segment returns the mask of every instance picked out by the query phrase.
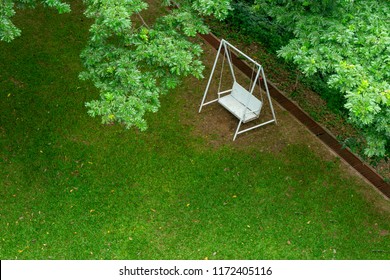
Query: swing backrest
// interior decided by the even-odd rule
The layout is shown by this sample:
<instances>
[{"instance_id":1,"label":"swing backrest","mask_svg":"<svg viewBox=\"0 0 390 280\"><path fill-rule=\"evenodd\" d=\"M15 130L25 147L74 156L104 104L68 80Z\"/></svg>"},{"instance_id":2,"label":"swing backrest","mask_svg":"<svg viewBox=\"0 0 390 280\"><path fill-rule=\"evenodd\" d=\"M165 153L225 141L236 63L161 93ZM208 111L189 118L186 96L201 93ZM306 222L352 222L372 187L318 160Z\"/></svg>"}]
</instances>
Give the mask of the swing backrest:
<instances>
[{"instance_id":1,"label":"swing backrest","mask_svg":"<svg viewBox=\"0 0 390 280\"><path fill-rule=\"evenodd\" d=\"M262 102L259 100L252 94L239 84L235 82L234 81L232 89L231 94L234 98L245 106L251 111L257 115L259 114L262 106Z\"/></svg>"}]
</instances>

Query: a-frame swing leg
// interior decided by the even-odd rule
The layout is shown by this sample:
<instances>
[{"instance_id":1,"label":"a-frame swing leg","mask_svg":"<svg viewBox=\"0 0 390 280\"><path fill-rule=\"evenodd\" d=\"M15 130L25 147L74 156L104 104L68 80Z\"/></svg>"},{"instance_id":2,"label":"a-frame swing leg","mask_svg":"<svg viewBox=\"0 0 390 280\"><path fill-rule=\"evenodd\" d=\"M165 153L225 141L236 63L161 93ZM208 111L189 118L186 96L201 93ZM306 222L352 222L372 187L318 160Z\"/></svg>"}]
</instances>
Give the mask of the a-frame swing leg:
<instances>
[{"instance_id":1,"label":"a-frame swing leg","mask_svg":"<svg viewBox=\"0 0 390 280\"><path fill-rule=\"evenodd\" d=\"M248 106L247 105L240 120L233 138L233 140L234 142L237 136L237 135L254 129L272 122L274 122L274 119L248 128L241 131L240 132L240 128L247 110L248 110ZM260 73L264 74L264 72L262 72L262 68L263 67L259 66L257 73L254 80L255 81L252 86L249 93L252 95L255 87L257 85L256 81L258 81L260 74ZM248 104L249 100L249 95L246 103L244 104ZM272 112L273 112L273 108L271 107ZM267 91L268 93L268 88ZM260 110L259 113L260 115Z\"/></svg>"},{"instance_id":2,"label":"a-frame swing leg","mask_svg":"<svg viewBox=\"0 0 390 280\"><path fill-rule=\"evenodd\" d=\"M199 114L201 111L203 106L207 105L214 102L218 101L218 99L213 100L206 103L205 102L207 95L215 70L219 56L220 55L224 40L222 40L218 49L218 50L214 63L209 79L206 87L202 101L199 110Z\"/></svg>"},{"instance_id":3,"label":"a-frame swing leg","mask_svg":"<svg viewBox=\"0 0 390 280\"><path fill-rule=\"evenodd\" d=\"M276 125L277 123L277 122L274 109L273 106L269 91L266 78L264 72L263 68L261 68L262 76L266 92L269 103L269 104L273 118L273 119L275 122Z\"/></svg>"},{"instance_id":4,"label":"a-frame swing leg","mask_svg":"<svg viewBox=\"0 0 390 280\"><path fill-rule=\"evenodd\" d=\"M260 127L274 122L276 123L276 119L272 119L272 120L267 121L257 125L255 125L246 129L240 131L239 129L241 125L242 121L241 120L237 128L236 132L234 136L233 141L235 140L238 134L241 134L246 132Z\"/></svg>"},{"instance_id":5,"label":"a-frame swing leg","mask_svg":"<svg viewBox=\"0 0 390 280\"><path fill-rule=\"evenodd\" d=\"M233 140L234 142L236 138L239 133L239 130L242 123L242 120L240 120L237 127L236 131L233 138Z\"/></svg>"}]
</instances>

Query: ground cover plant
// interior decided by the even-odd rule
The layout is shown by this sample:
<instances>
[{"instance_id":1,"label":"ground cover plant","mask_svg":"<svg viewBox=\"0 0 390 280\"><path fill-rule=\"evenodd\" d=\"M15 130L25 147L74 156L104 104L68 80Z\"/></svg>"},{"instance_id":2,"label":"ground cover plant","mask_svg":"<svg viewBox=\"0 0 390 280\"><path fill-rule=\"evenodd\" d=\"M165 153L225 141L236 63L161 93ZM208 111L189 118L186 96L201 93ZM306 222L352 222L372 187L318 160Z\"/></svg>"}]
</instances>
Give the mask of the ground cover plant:
<instances>
[{"instance_id":1,"label":"ground cover plant","mask_svg":"<svg viewBox=\"0 0 390 280\"><path fill-rule=\"evenodd\" d=\"M45 9L25 11L14 18L25 34L10 44L0 43L0 249L0 259L367 259L388 259L390 255L390 205L370 187L350 173L338 159L330 155L281 109L276 109L280 124L256 131L232 143L230 135L220 135L219 130L236 126L235 120L227 117L222 124L212 117L213 109L201 115L196 113L205 84L194 79L186 80L179 89L162 98L163 105L157 114L148 114L149 129L142 133L134 129L124 130L120 125L101 125L99 120L88 117L84 103L99 94L91 84L78 80L78 74L82 69L79 54L85 43L88 25L78 2L72 2L72 14L60 15ZM206 48L206 71L210 71L210 63L215 54ZM204 125L215 126L211 132Z\"/></svg>"}]
</instances>

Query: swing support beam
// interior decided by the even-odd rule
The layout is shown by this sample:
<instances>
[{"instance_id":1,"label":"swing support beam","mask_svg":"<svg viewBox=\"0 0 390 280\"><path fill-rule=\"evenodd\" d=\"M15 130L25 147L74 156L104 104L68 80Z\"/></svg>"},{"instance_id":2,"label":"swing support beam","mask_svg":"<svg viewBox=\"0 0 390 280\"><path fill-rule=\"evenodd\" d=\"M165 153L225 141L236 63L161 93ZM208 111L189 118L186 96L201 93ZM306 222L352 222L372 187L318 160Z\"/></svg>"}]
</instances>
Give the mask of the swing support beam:
<instances>
[{"instance_id":1,"label":"swing support beam","mask_svg":"<svg viewBox=\"0 0 390 280\"><path fill-rule=\"evenodd\" d=\"M203 107L213 103L218 102L239 119L239 122L233 138L233 142L238 135L273 122L277 123L274 110L268 88L264 71L262 66L244 53L222 38L217 53L207 85L200 105L199 112L200 113ZM249 91L244 88L240 85L238 83L235 76L230 49L242 56L255 65L253 66L253 72L256 67L257 71L254 81L252 74L251 81L251 85ZM242 123L245 123L259 117L262 108L263 102L257 99L253 94L256 85L258 80L260 88L260 76L264 83L265 90L272 115L272 119L245 129L240 130ZM212 81L219 57L223 50L223 58L219 83L217 98L206 102L207 95ZM220 92L220 87L225 56L226 56L234 83L231 89Z\"/></svg>"}]
</instances>

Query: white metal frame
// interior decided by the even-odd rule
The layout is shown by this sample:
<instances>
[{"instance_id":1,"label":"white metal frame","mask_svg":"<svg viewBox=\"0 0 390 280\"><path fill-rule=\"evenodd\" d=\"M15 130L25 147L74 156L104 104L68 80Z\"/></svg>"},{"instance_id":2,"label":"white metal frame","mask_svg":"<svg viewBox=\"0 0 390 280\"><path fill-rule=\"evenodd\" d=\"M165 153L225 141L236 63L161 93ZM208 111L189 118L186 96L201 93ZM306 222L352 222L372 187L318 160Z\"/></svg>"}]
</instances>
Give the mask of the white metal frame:
<instances>
[{"instance_id":1,"label":"white metal frame","mask_svg":"<svg viewBox=\"0 0 390 280\"><path fill-rule=\"evenodd\" d=\"M253 84L250 89L250 91L247 91L248 97L247 103L243 105L245 105L245 109L241 117L235 115L239 120L239 122L233 138L233 142L236 139L237 135L246 132L273 122L277 123L274 110L268 88L264 71L262 66L254 60L238 49L225 40L223 38L220 43L215 61L207 84L200 107L198 112L200 113L204 105L205 106L221 100L221 95L227 94L232 92L233 87L231 89L220 92L217 92L217 98L207 102L205 102L209 89L216 67L219 57L223 48L224 52L223 56L224 55L227 59L234 83L237 83L235 75L231 58L230 49L234 50L235 53L240 55L244 57L249 61L254 64L254 70L256 69L257 74L256 75ZM254 90L258 80L259 82L260 74L264 84L264 86L273 118L272 119L253 126L246 129L240 130L241 125L244 121L245 124L245 116L248 109L249 95L253 95ZM228 110L232 113L227 106L223 106Z\"/></svg>"}]
</instances>

